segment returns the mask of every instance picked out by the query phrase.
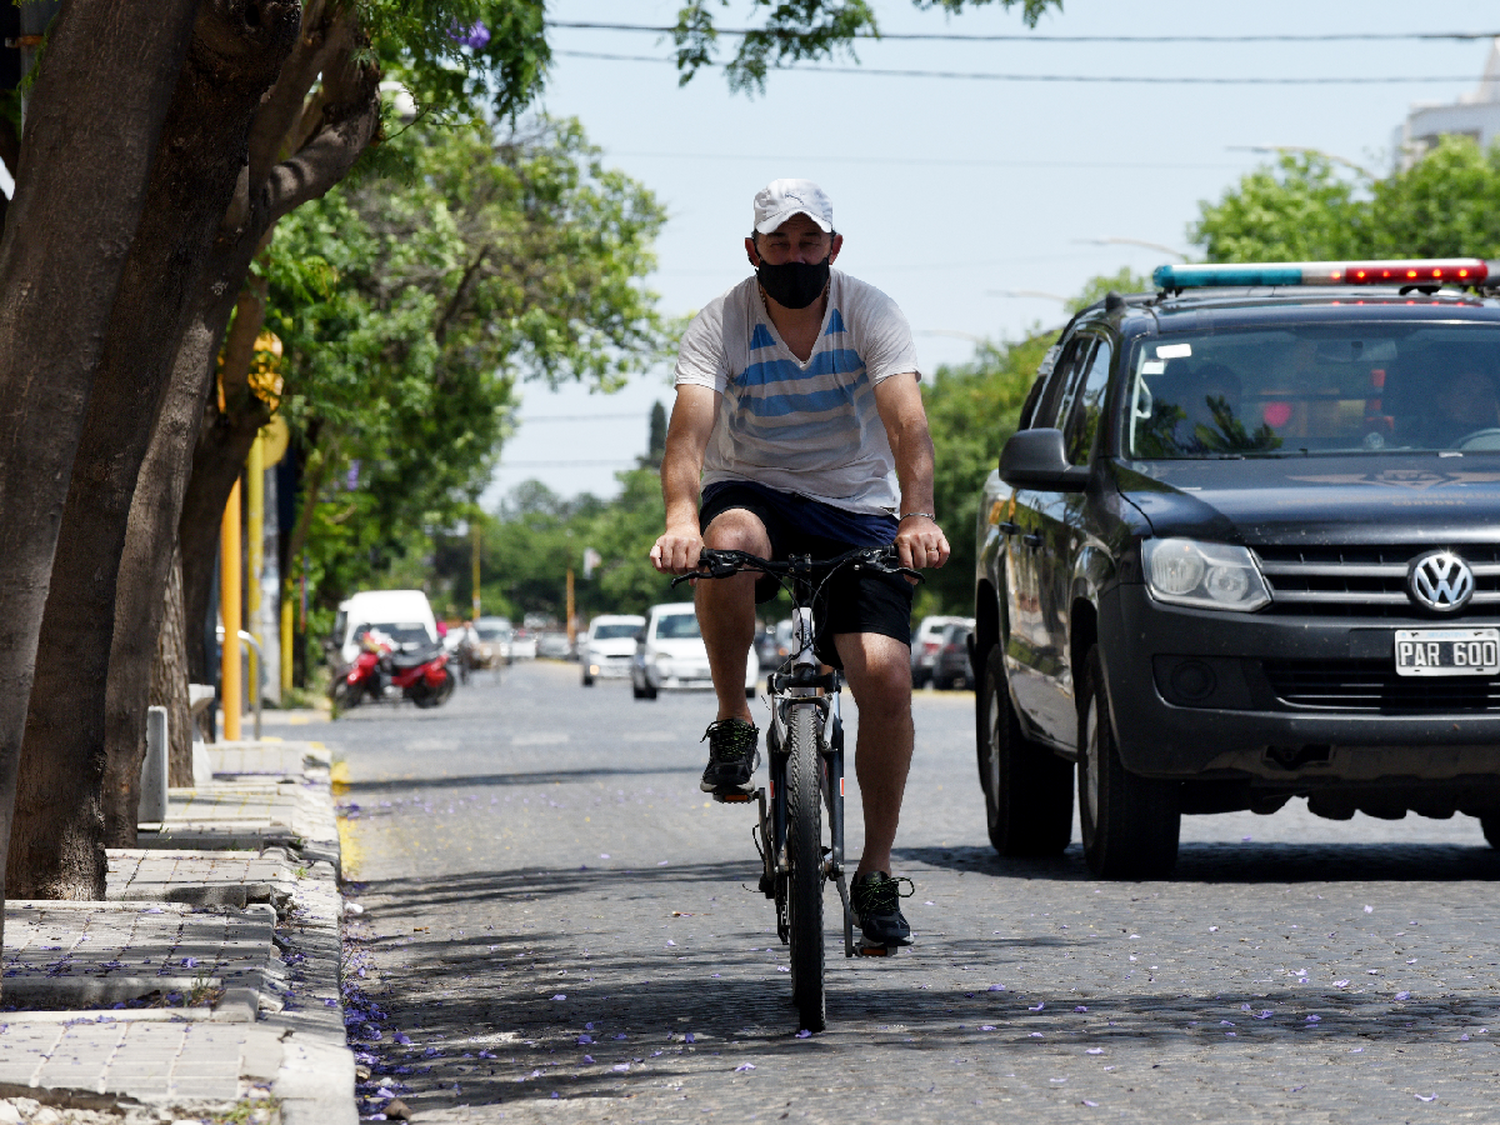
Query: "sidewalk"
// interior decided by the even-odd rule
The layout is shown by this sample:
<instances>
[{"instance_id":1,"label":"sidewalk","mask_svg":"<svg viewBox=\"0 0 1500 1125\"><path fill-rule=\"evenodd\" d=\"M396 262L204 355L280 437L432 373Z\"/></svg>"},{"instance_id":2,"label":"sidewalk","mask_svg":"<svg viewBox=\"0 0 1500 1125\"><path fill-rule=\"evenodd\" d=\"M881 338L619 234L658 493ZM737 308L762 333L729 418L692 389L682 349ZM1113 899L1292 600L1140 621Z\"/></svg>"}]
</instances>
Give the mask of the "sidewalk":
<instances>
[{"instance_id":1,"label":"sidewalk","mask_svg":"<svg viewBox=\"0 0 1500 1125\"><path fill-rule=\"evenodd\" d=\"M330 788L330 753L316 742L262 741L208 746L214 782L196 788L171 790L166 821L141 830L137 849L109 850L106 901L7 901L0 971L0 1122L166 1122L195 1119L316 1125L354 1125L355 1060L346 1043L340 987L342 901L338 886L339 837Z\"/></svg>"}]
</instances>

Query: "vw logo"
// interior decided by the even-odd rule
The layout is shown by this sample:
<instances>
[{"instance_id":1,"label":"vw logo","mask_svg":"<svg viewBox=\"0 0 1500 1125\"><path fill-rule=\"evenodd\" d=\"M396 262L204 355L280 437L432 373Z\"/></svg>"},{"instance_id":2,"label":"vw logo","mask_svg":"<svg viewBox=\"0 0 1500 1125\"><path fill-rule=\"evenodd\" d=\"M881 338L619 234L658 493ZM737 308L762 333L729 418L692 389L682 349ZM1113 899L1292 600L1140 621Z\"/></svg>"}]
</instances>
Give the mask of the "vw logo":
<instances>
[{"instance_id":1,"label":"vw logo","mask_svg":"<svg viewBox=\"0 0 1500 1125\"><path fill-rule=\"evenodd\" d=\"M1408 576L1408 586L1411 597L1424 608L1442 613L1450 613L1461 609L1471 598L1475 590L1475 582L1472 570L1463 559L1449 551L1439 550L1426 553L1411 561Z\"/></svg>"}]
</instances>

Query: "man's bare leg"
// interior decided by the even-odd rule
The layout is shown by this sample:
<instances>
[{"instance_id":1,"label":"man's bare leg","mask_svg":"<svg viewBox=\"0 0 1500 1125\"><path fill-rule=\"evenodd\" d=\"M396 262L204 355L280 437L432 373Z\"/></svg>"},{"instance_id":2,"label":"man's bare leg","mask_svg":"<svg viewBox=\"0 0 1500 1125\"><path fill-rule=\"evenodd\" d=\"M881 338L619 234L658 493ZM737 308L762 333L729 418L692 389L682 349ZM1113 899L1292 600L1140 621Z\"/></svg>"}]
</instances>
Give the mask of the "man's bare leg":
<instances>
[{"instance_id":1,"label":"man's bare leg","mask_svg":"<svg viewBox=\"0 0 1500 1125\"><path fill-rule=\"evenodd\" d=\"M718 719L753 720L745 690L745 671L755 631L754 572L743 572L730 578L701 580L695 583L695 606L718 702ZM704 546L715 549L733 549L768 558L771 551L770 539L759 517L744 509L728 509L715 517L704 534Z\"/></svg>"},{"instance_id":2,"label":"man's bare leg","mask_svg":"<svg viewBox=\"0 0 1500 1125\"><path fill-rule=\"evenodd\" d=\"M877 871L891 873L891 859L914 743L914 730L911 713L911 687L909 647L891 637L875 634L839 634L835 640L859 714L855 764L865 822L865 841L855 878Z\"/></svg>"}]
</instances>

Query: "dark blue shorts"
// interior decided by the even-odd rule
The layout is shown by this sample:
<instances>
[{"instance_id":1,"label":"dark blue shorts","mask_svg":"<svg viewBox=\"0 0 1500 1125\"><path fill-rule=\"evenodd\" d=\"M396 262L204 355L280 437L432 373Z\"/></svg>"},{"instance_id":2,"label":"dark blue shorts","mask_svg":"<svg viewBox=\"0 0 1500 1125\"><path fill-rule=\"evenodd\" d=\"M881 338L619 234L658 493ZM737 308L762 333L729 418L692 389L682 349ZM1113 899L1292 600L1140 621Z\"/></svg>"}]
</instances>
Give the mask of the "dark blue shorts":
<instances>
[{"instance_id":1,"label":"dark blue shorts","mask_svg":"<svg viewBox=\"0 0 1500 1125\"><path fill-rule=\"evenodd\" d=\"M704 490L699 523L705 530L716 516L730 509L745 509L760 519L770 538L773 559L782 560L794 555L809 555L816 559L830 558L860 547L887 545L893 541L898 524L893 517L859 517L807 498L779 492L750 482L724 482L711 485ZM842 668L831 637L846 633L870 633L891 637L909 646L913 586L904 577L843 568L828 580L813 608L817 628L816 653L826 664ZM779 587L776 578L764 575L756 583L756 601L761 604L774 598Z\"/></svg>"}]
</instances>

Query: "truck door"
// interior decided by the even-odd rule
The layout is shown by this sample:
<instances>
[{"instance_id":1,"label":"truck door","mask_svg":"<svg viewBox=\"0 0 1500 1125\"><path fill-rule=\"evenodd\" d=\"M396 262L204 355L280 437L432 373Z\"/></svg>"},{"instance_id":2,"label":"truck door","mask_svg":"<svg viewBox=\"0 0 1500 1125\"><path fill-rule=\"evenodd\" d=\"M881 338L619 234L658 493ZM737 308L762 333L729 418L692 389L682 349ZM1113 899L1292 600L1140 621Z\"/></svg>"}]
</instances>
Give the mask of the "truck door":
<instances>
[{"instance_id":1,"label":"truck door","mask_svg":"<svg viewBox=\"0 0 1500 1125\"><path fill-rule=\"evenodd\" d=\"M1008 628L1004 643L1011 688L1017 707L1032 726L1065 745L1073 745L1075 719L1064 729L1058 711L1058 693L1052 681L1059 672L1056 647L1048 621L1049 588L1054 580L1047 546L1048 510L1060 499L1058 494L1018 488L1001 529L1005 533L1006 585ZM1057 427L1064 399L1071 403L1074 385L1087 366L1098 339L1081 333L1065 343L1030 421L1030 428Z\"/></svg>"},{"instance_id":2,"label":"truck door","mask_svg":"<svg viewBox=\"0 0 1500 1125\"><path fill-rule=\"evenodd\" d=\"M1044 575L1039 594L1039 611L1045 636L1041 646L1046 655L1048 695L1037 703L1048 733L1070 744L1076 741L1077 718L1075 680L1070 640L1073 584L1077 561L1085 544L1087 492L1048 493L1041 497L1037 510L1043 543L1039 555L1039 566ZM1063 432L1069 462L1077 466L1087 466L1092 458L1114 353L1110 339L1100 336L1060 398L1055 425Z\"/></svg>"}]
</instances>

